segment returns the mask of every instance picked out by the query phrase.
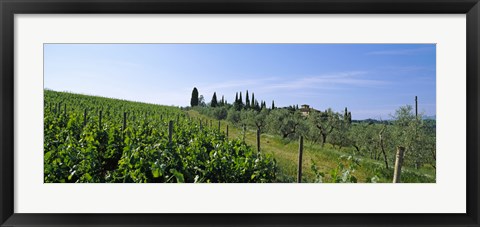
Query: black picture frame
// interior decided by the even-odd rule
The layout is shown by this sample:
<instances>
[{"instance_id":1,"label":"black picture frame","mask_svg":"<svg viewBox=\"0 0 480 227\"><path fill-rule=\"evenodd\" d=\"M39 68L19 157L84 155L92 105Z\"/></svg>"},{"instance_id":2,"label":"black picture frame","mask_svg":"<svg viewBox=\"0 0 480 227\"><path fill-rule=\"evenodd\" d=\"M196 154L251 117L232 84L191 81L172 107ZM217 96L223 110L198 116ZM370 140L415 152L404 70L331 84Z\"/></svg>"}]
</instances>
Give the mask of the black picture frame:
<instances>
[{"instance_id":1,"label":"black picture frame","mask_svg":"<svg viewBox=\"0 0 480 227\"><path fill-rule=\"evenodd\" d=\"M479 226L479 151L479 79L480 51L479 47L480 35L480 0L235 0L231 1L223 0L89 0L0 0L1 23L0 88L0 218L1 226L281 226L368 226L372 225L393 226ZM329 13L356 14L364 13L385 14L466 14L467 22L467 54L466 58L467 76L467 189L466 214L283 214L36 214L14 213L14 60L14 14L96 14L98 13L106 14L207 13L211 14L228 13L256 14L260 13L311 14Z\"/></svg>"}]
</instances>

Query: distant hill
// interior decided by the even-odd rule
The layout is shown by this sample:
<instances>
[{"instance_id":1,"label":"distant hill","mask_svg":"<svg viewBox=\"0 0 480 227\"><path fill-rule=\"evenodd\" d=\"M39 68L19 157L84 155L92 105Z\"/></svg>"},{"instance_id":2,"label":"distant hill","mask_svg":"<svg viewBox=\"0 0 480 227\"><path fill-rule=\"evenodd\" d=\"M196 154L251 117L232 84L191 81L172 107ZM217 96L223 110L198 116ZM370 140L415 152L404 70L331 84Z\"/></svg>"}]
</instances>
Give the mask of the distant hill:
<instances>
[{"instance_id":1,"label":"distant hill","mask_svg":"<svg viewBox=\"0 0 480 227\"><path fill-rule=\"evenodd\" d=\"M423 119L426 120L436 120L436 115L431 115L433 116L424 116Z\"/></svg>"},{"instance_id":2,"label":"distant hill","mask_svg":"<svg viewBox=\"0 0 480 227\"><path fill-rule=\"evenodd\" d=\"M391 120L380 120L372 119L368 118L370 119L358 120L352 120L352 122L359 123L378 124L390 124L391 122Z\"/></svg>"},{"instance_id":3,"label":"distant hill","mask_svg":"<svg viewBox=\"0 0 480 227\"><path fill-rule=\"evenodd\" d=\"M352 120L352 122L359 123L377 124L389 124L393 123L393 121L392 119L386 120L380 120L374 119L368 118L370 119L356 120ZM434 116L425 116L424 115L423 120L436 122L436 115L432 115Z\"/></svg>"}]
</instances>

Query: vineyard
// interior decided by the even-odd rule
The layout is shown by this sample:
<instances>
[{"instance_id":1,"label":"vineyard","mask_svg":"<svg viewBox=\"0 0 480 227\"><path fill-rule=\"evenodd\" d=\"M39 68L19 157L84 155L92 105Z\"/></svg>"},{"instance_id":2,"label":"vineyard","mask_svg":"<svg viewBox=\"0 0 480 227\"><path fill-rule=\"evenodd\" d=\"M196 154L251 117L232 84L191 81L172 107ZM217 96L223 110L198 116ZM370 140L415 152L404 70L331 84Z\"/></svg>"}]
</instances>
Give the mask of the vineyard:
<instances>
[{"instance_id":1,"label":"vineyard","mask_svg":"<svg viewBox=\"0 0 480 227\"><path fill-rule=\"evenodd\" d=\"M241 140L227 137L224 127L199 119L190 117L178 108L97 97L44 90L44 183L72 183L81 182L98 183L102 182L121 183L188 182L274 182L276 178L277 166L276 162L271 156L260 153Z\"/></svg>"},{"instance_id":2,"label":"vineyard","mask_svg":"<svg viewBox=\"0 0 480 227\"><path fill-rule=\"evenodd\" d=\"M345 115L330 110L313 112L308 116L302 116L297 108L266 108L237 110L228 104L218 107L208 107L182 108L156 105L129 101L45 90L44 117L44 182L87 183L142 183L179 182L211 183L228 182L233 183L268 182L354 183L359 182L392 182L395 162L395 150L399 145L407 148L401 182L435 182L435 122L418 120L408 107L402 108L397 112L398 120L379 122L352 122L350 114L345 108ZM298 138L305 139L305 143L299 142Z\"/></svg>"}]
</instances>

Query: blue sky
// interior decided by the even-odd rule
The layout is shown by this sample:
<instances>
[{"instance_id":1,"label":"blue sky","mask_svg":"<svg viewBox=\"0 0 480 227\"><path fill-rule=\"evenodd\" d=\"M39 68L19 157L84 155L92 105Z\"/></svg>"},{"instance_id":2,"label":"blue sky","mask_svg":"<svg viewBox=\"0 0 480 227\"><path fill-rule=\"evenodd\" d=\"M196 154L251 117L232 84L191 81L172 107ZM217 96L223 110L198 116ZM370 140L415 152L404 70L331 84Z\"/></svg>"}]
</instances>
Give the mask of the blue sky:
<instances>
[{"instance_id":1,"label":"blue sky","mask_svg":"<svg viewBox=\"0 0 480 227\"><path fill-rule=\"evenodd\" d=\"M436 107L436 49L434 44L186 44L44 44L44 86L48 89L109 97L167 105L184 106L189 105L192 90L195 86L208 103L211 99L214 91L219 99L223 94L229 103L234 101L236 92L241 91L244 99L246 90L255 93L255 99L266 101L269 106L274 99L276 106L309 104L312 108L323 110L330 108L336 111L342 111L346 106L351 111L353 119L389 119L398 107L407 104L414 105L414 97L419 96L419 111L427 115L435 115Z\"/></svg>"}]
</instances>

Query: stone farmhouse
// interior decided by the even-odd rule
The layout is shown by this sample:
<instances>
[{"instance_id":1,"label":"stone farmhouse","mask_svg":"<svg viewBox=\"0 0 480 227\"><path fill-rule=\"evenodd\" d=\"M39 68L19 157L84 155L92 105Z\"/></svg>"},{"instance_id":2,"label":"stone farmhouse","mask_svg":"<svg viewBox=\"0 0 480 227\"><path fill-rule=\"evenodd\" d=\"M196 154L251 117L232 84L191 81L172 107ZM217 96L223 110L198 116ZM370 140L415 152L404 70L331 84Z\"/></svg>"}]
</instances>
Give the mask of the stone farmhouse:
<instances>
[{"instance_id":1,"label":"stone farmhouse","mask_svg":"<svg viewBox=\"0 0 480 227\"><path fill-rule=\"evenodd\" d=\"M303 117L304 116L308 116L310 112L310 108L309 105L305 104L301 105L300 111Z\"/></svg>"}]
</instances>

